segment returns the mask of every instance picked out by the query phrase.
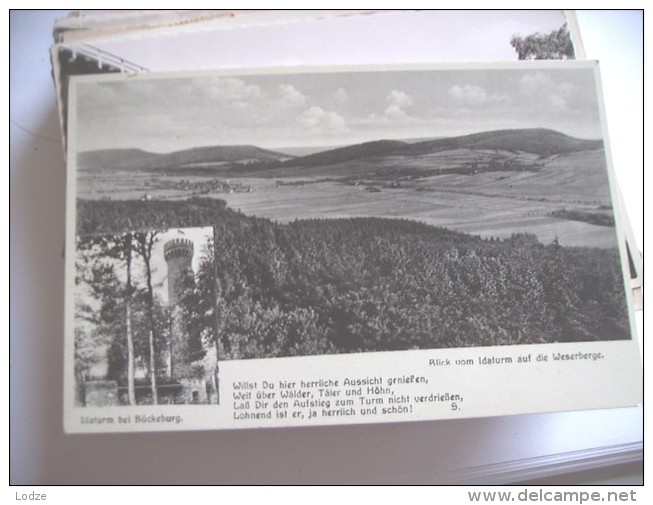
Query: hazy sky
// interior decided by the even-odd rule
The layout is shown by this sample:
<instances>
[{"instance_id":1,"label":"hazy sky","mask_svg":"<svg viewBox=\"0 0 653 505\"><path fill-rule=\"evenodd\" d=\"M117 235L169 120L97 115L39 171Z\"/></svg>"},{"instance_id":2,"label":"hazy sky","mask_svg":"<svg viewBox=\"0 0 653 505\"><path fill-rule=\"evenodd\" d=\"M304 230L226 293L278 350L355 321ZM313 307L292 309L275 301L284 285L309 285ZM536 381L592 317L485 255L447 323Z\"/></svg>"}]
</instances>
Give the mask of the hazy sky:
<instances>
[{"instance_id":1,"label":"hazy sky","mask_svg":"<svg viewBox=\"0 0 653 505\"><path fill-rule=\"evenodd\" d=\"M75 132L78 150L133 147L156 152L167 152L201 145L254 145L267 148L340 145L380 139L400 139L450 136L494 129L538 127L551 128L579 138L598 138L602 136L597 103L593 69L571 63L564 68L541 67L488 69L417 70L250 75L219 75L212 73L161 76L150 74L116 80L100 77L98 81L79 83L77 97L77 126Z\"/></svg>"}]
</instances>

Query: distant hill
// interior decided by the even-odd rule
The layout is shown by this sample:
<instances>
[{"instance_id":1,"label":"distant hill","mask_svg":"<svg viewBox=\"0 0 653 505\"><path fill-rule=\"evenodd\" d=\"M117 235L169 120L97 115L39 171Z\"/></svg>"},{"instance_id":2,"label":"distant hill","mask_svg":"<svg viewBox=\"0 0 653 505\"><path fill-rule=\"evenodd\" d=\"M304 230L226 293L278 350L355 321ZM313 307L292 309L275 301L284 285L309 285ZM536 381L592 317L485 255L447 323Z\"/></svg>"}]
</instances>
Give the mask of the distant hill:
<instances>
[{"instance_id":1,"label":"distant hill","mask_svg":"<svg viewBox=\"0 0 653 505\"><path fill-rule=\"evenodd\" d=\"M291 158L291 156L277 152L248 145L237 145L235 146L219 146L199 147L170 153L166 155L166 163L182 168L185 166L192 166L200 164L217 163L249 163L278 161Z\"/></svg>"},{"instance_id":2,"label":"distant hill","mask_svg":"<svg viewBox=\"0 0 653 505\"><path fill-rule=\"evenodd\" d=\"M588 140L575 138L553 130L545 129L511 129L485 132L463 136L420 142L409 146L413 154L425 154L439 152L446 150L465 148L470 149L489 149L531 153L541 156L550 156L556 154L564 154L601 148L603 144L602 140Z\"/></svg>"},{"instance_id":3,"label":"distant hill","mask_svg":"<svg viewBox=\"0 0 653 505\"><path fill-rule=\"evenodd\" d=\"M236 146L216 146L198 147L185 150L162 154L149 152L138 149L111 149L90 151L79 153L77 159L79 168L86 169L125 169L148 170L164 170L216 166L235 163L246 164L276 162L289 159L289 155L248 145L238 145Z\"/></svg>"},{"instance_id":4,"label":"distant hill","mask_svg":"<svg viewBox=\"0 0 653 505\"><path fill-rule=\"evenodd\" d=\"M146 164L153 161L163 155L140 150L142 149L105 149L101 150L88 151L79 153L77 157L77 164L79 168L105 169L123 167L131 164L140 165Z\"/></svg>"},{"instance_id":5,"label":"distant hill","mask_svg":"<svg viewBox=\"0 0 653 505\"><path fill-rule=\"evenodd\" d=\"M454 150L466 149L470 151L487 150L532 154L543 157L602 148L602 140L587 140L575 138L553 130L543 129L514 129L492 131L448 138L443 138L414 142L407 142L395 140L380 140L331 149L299 157L249 145L199 147L163 154L152 153L138 149L114 149L83 152L78 154L78 166L83 169L171 170L196 169L229 169L235 177L239 171L271 170L280 174L291 175L286 169L302 168L303 169L342 164L353 161L375 159L393 156L403 156L412 158Z\"/></svg>"},{"instance_id":6,"label":"distant hill","mask_svg":"<svg viewBox=\"0 0 653 505\"><path fill-rule=\"evenodd\" d=\"M408 143L394 140L381 140L343 147L292 159L283 163L284 166L310 167L335 164L353 160L394 155L399 156L418 156L459 149L482 150L499 150L515 152L524 152L544 156L576 152L601 148L603 144L601 140L587 140L574 138L553 130L545 129L513 129L492 131L454 137Z\"/></svg>"},{"instance_id":7,"label":"distant hill","mask_svg":"<svg viewBox=\"0 0 653 505\"><path fill-rule=\"evenodd\" d=\"M391 140L380 140L333 149L305 156L295 158L283 163L286 166L306 166L327 165L345 162L355 159L367 158L397 154L409 154L411 145L404 142Z\"/></svg>"}]
</instances>

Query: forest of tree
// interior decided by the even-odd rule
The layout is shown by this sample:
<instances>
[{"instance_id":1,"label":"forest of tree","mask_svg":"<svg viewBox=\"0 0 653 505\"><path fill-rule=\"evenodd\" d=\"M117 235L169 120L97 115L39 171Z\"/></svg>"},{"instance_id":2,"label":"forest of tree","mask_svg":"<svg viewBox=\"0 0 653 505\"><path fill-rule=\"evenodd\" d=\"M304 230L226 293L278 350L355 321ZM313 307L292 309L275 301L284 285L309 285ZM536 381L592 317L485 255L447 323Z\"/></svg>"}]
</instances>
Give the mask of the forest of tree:
<instances>
[{"instance_id":1,"label":"forest of tree","mask_svg":"<svg viewBox=\"0 0 653 505\"><path fill-rule=\"evenodd\" d=\"M215 339L222 360L372 351L629 339L630 334L620 262L617 249L565 247L557 243L541 244L534 235L516 234L506 239L486 239L410 221L370 218L295 221L286 225L243 215L226 208L224 202L212 199L194 199L187 201L78 201L78 233L116 233L147 227L213 226L215 240L187 290L186 318L195 333L205 340ZM164 317L165 307L155 301L150 312L147 290L130 296L136 314L153 314L152 322ZM146 336L151 330L137 330L139 324L154 328L154 347L167 338L165 329L149 322L144 316L134 321L135 331ZM99 272L98 289L121 292L110 272ZM108 303L105 314L95 315L105 324L113 324L115 304ZM148 357L148 338L133 342L138 356ZM125 349L114 354L122 358L124 371ZM125 337L111 344L124 347Z\"/></svg>"}]
</instances>

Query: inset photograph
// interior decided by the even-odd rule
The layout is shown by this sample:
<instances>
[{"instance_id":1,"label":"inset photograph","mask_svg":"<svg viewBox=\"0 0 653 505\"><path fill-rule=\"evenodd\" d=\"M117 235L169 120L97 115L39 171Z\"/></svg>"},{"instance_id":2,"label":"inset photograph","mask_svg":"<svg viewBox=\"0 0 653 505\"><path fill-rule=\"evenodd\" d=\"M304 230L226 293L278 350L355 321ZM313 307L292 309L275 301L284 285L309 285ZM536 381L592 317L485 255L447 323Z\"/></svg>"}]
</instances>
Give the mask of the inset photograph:
<instances>
[{"instance_id":1,"label":"inset photograph","mask_svg":"<svg viewBox=\"0 0 653 505\"><path fill-rule=\"evenodd\" d=\"M117 234L78 235L76 240L75 351L76 406L93 406L177 404L211 404L219 401L215 307L214 296L215 282L213 252L213 229L208 227L129 232Z\"/></svg>"},{"instance_id":2,"label":"inset photograph","mask_svg":"<svg viewBox=\"0 0 653 505\"><path fill-rule=\"evenodd\" d=\"M197 279L194 303L182 323L194 325L186 347L191 354L213 344L221 360L268 358L330 354L631 339L623 270L613 210L596 68L591 62L547 63L327 70L285 70L100 77L78 81L75 90L74 145L78 242L95 233L113 233L105 246L78 244L78 259L112 266L112 276L95 283L98 290L117 289L125 301L128 230L211 228L214 280L205 285ZM183 298L173 290L160 308L147 284L140 242L132 235L133 286L131 296L134 338L134 381L149 385L154 399L152 369L165 371L172 382L189 376L197 360L162 352L175 346L174 325L159 329L157 316ZM120 383L131 362L123 340L109 355L107 374ZM181 237L172 264L186 258ZM194 257L203 257L203 245L194 244ZM198 401L210 401L209 389L198 394ZM110 257L105 262L92 257L95 251ZM95 273L91 267L78 268L78 272Z\"/></svg>"}]
</instances>

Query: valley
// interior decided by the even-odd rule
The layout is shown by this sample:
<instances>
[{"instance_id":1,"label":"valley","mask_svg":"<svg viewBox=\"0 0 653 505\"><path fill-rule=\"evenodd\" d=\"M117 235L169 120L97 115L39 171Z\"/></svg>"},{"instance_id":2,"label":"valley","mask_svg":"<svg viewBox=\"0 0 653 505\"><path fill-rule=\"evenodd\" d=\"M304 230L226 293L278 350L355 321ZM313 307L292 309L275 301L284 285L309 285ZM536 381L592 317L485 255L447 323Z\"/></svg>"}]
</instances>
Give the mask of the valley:
<instances>
[{"instance_id":1,"label":"valley","mask_svg":"<svg viewBox=\"0 0 653 505\"><path fill-rule=\"evenodd\" d=\"M157 157L157 170L146 167L146 160L153 158L140 152L138 162L130 163L124 155L116 166L111 167L109 153L102 153L102 169L88 153L78 173L78 197L93 199L136 199L175 200L199 196L221 198L234 210L284 223L298 219L372 217L411 219L484 237L508 237L514 233L533 233L545 244L557 240L564 245L608 248L617 245L613 226L598 225L611 219L612 212L604 150L600 141L582 141L543 129L494 132L410 144L397 141L380 141L346 147L294 158L253 147L199 149Z\"/></svg>"}]
</instances>

